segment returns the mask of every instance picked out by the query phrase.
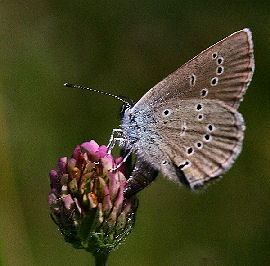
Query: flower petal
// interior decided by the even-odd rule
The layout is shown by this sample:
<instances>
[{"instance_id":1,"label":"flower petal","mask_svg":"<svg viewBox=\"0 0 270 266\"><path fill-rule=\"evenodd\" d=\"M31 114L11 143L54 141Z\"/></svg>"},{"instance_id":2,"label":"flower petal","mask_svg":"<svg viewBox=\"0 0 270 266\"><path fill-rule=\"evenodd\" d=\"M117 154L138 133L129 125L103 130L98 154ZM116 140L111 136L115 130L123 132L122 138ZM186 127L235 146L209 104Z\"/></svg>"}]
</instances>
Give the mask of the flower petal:
<instances>
[{"instance_id":1,"label":"flower petal","mask_svg":"<svg viewBox=\"0 0 270 266\"><path fill-rule=\"evenodd\" d=\"M60 177L59 179L57 172L55 170L51 170L49 174L50 178L51 186L51 188L56 188L59 184Z\"/></svg>"},{"instance_id":2,"label":"flower petal","mask_svg":"<svg viewBox=\"0 0 270 266\"><path fill-rule=\"evenodd\" d=\"M117 198L115 202L114 203L114 207L118 209L120 212L121 208L122 204L123 204L124 196L123 192L126 184L126 182L122 182L119 189Z\"/></svg>"},{"instance_id":3,"label":"flower petal","mask_svg":"<svg viewBox=\"0 0 270 266\"><path fill-rule=\"evenodd\" d=\"M62 157L64 158L60 158L58 162L57 170L58 174L61 174L65 172L66 168L67 161L67 157Z\"/></svg>"},{"instance_id":4,"label":"flower petal","mask_svg":"<svg viewBox=\"0 0 270 266\"><path fill-rule=\"evenodd\" d=\"M111 171L114 166L114 161L112 155L108 155L108 157L105 157L100 159L102 164L103 170L103 172L107 172Z\"/></svg>"},{"instance_id":5,"label":"flower petal","mask_svg":"<svg viewBox=\"0 0 270 266\"><path fill-rule=\"evenodd\" d=\"M93 140L89 141L91 142L83 142L85 143L81 144L81 147L87 151L90 155L95 156L95 154L98 150L99 149L99 145Z\"/></svg>"},{"instance_id":6,"label":"flower petal","mask_svg":"<svg viewBox=\"0 0 270 266\"><path fill-rule=\"evenodd\" d=\"M77 145L75 149L73 154L73 158L77 160L79 155L80 155L81 151L80 145Z\"/></svg>"},{"instance_id":7,"label":"flower petal","mask_svg":"<svg viewBox=\"0 0 270 266\"><path fill-rule=\"evenodd\" d=\"M72 209L74 204L74 200L73 200L71 195L69 193L64 199L64 205L67 210L68 210Z\"/></svg>"},{"instance_id":8,"label":"flower petal","mask_svg":"<svg viewBox=\"0 0 270 266\"><path fill-rule=\"evenodd\" d=\"M97 152L96 151L96 155L100 158L98 159L103 158L107 155L108 151L107 147L105 145L101 145L103 146L100 146Z\"/></svg>"},{"instance_id":9,"label":"flower petal","mask_svg":"<svg viewBox=\"0 0 270 266\"><path fill-rule=\"evenodd\" d=\"M104 195L102 207L103 207L103 211L105 215L108 215L111 210L112 206L112 202L111 202L109 190L107 185L106 187L105 185L104 190Z\"/></svg>"},{"instance_id":10,"label":"flower petal","mask_svg":"<svg viewBox=\"0 0 270 266\"><path fill-rule=\"evenodd\" d=\"M127 174L127 168L125 164L123 164L117 169L120 171L126 176ZM116 165L119 165L123 160L123 158L121 157L117 158L115 160Z\"/></svg>"},{"instance_id":11,"label":"flower petal","mask_svg":"<svg viewBox=\"0 0 270 266\"><path fill-rule=\"evenodd\" d=\"M109 190L111 199L114 201L115 197L116 198L119 187L119 184L116 179L116 173L111 172L107 173L109 174Z\"/></svg>"}]
</instances>

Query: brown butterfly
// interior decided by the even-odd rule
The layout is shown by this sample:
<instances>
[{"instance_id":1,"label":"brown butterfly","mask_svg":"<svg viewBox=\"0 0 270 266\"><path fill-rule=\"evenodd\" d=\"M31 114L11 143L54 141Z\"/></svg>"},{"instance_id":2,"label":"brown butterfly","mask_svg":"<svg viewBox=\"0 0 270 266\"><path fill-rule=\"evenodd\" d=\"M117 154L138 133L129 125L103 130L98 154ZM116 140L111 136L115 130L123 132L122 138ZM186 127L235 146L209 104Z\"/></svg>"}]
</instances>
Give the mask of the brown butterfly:
<instances>
[{"instance_id":1,"label":"brown butterfly","mask_svg":"<svg viewBox=\"0 0 270 266\"><path fill-rule=\"evenodd\" d=\"M183 183L192 188L203 185L207 181L220 175L230 168L242 149L243 133L245 129L243 117L237 110L245 92L252 78L254 70L254 61L252 35L250 29L244 29L229 36L205 50L182 66L151 89L132 107L127 106L122 119L122 129L117 132L123 135L118 140L124 144L127 149L136 154L138 160L137 171L141 167L148 168L158 171L171 180ZM138 180L129 180L130 183L148 184L137 174Z\"/></svg>"}]
</instances>

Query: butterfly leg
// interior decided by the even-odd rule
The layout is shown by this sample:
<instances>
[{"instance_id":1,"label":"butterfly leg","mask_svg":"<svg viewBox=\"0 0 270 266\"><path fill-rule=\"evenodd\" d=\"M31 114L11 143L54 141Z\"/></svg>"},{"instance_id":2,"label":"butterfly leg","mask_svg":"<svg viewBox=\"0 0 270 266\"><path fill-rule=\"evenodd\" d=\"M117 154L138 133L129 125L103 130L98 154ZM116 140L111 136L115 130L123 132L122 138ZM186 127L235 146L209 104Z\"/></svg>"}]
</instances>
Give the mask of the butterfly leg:
<instances>
[{"instance_id":1,"label":"butterfly leg","mask_svg":"<svg viewBox=\"0 0 270 266\"><path fill-rule=\"evenodd\" d=\"M132 149L130 150L129 151L125 156L121 162L114 168L111 170L113 171L117 170L120 166L121 167L122 164L126 162L127 158L131 155L132 151Z\"/></svg>"},{"instance_id":2,"label":"butterfly leg","mask_svg":"<svg viewBox=\"0 0 270 266\"><path fill-rule=\"evenodd\" d=\"M127 142L126 141L124 138L120 137L121 138L113 138L112 142L111 143L109 148L108 149L108 153L107 151L106 157L108 157L111 153L111 152L113 149L116 143L118 142L118 145L122 147L126 145L123 145Z\"/></svg>"},{"instance_id":3,"label":"butterfly leg","mask_svg":"<svg viewBox=\"0 0 270 266\"><path fill-rule=\"evenodd\" d=\"M107 146L108 150L108 154L110 154L112 150L115 145L116 139L118 139L114 136L116 132L118 135L122 135L123 130L121 129L113 129L110 137L109 142Z\"/></svg>"}]
</instances>

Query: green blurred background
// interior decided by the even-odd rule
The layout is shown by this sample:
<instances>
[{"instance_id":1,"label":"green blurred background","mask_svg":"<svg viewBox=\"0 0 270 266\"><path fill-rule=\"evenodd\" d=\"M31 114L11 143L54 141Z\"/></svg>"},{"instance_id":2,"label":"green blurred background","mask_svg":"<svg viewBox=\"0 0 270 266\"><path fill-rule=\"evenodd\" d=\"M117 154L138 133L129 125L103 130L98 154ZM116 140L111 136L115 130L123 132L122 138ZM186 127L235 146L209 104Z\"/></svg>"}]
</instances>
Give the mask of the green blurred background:
<instances>
[{"instance_id":1,"label":"green blurred background","mask_svg":"<svg viewBox=\"0 0 270 266\"><path fill-rule=\"evenodd\" d=\"M108 265L270 265L270 173L269 169L270 161L270 84L269 66L270 60L270 1L181 1L177 0L159 1L31 1L0 1L0 140L1 144L0 229L0 261L2 265L93 265L93 256L82 250L76 250L65 243L56 226L50 219L47 198L49 188L48 171L56 168L58 157L69 156L77 144L94 139L100 144L107 144L112 128L119 127L119 109L122 104L111 98L84 91L62 87L63 82L71 82L128 96L137 100L150 88L171 72L204 49L235 31L249 26L253 33L256 65L254 77L239 111L244 114L247 127L243 151L233 168L225 174L223 179L210 187L203 193L195 194L166 180L160 176L152 185L139 194L140 204L138 211L135 229L122 246L110 256Z\"/></svg>"}]
</instances>

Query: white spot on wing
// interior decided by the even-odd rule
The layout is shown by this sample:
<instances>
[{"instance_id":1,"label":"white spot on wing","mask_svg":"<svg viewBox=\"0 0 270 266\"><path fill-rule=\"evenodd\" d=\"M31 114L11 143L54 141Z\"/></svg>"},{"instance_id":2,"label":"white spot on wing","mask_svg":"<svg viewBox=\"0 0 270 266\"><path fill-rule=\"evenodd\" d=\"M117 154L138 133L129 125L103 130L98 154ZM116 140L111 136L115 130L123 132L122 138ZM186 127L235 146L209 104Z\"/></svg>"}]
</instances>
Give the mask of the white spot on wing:
<instances>
[{"instance_id":1,"label":"white spot on wing","mask_svg":"<svg viewBox=\"0 0 270 266\"><path fill-rule=\"evenodd\" d=\"M219 65L223 64L224 60L224 58L222 57L218 57L216 61L217 65Z\"/></svg>"},{"instance_id":2,"label":"white spot on wing","mask_svg":"<svg viewBox=\"0 0 270 266\"><path fill-rule=\"evenodd\" d=\"M193 87L195 86L196 79L196 75L194 74L193 73L190 77L190 86Z\"/></svg>"},{"instance_id":3,"label":"white spot on wing","mask_svg":"<svg viewBox=\"0 0 270 266\"><path fill-rule=\"evenodd\" d=\"M210 142L212 140L212 136L209 134L205 134L203 138L204 141L206 142Z\"/></svg>"},{"instance_id":4,"label":"white spot on wing","mask_svg":"<svg viewBox=\"0 0 270 266\"><path fill-rule=\"evenodd\" d=\"M202 149L203 147L203 142L199 141L197 143L196 141L196 146L198 149Z\"/></svg>"},{"instance_id":5,"label":"white spot on wing","mask_svg":"<svg viewBox=\"0 0 270 266\"><path fill-rule=\"evenodd\" d=\"M190 156L194 154L194 150L193 147L188 147L186 150L187 155Z\"/></svg>"},{"instance_id":6,"label":"white spot on wing","mask_svg":"<svg viewBox=\"0 0 270 266\"><path fill-rule=\"evenodd\" d=\"M201 90L201 97L206 97L208 93L208 90L205 88Z\"/></svg>"},{"instance_id":7,"label":"white spot on wing","mask_svg":"<svg viewBox=\"0 0 270 266\"><path fill-rule=\"evenodd\" d=\"M212 58L215 59L217 58L218 54L219 53L215 52L213 53L212 54Z\"/></svg>"},{"instance_id":8,"label":"white spot on wing","mask_svg":"<svg viewBox=\"0 0 270 266\"><path fill-rule=\"evenodd\" d=\"M213 124L208 124L207 127L207 131L212 132L216 129L215 128Z\"/></svg>"},{"instance_id":9,"label":"white spot on wing","mask_svg":"<svg viewBox=\"0 0 270 266\"><path fill-rule=\"evenodd\" d=\"M203 120L204 116L203 114L198 114L197 118L199 121Z\"/></svg>"},{"instance_id":10,"label":"white spot on wing","mask_svg":"<svg viewBox=\"0 0 270 266\"><path fill-rule=\"evenodd\" d=\"M224 67L222 66L218 66L216 69L216 74L219 75L223 74L224 70Z\"/></svg>"},{"instance_id":11,"label":"white spot on wing","mask_svg":"<svg viewBox=\"0 0 270 266\"><path fill-rule=\"evenodd\" d=\"M183 170L191 166L191 162L189 160L185 160L184 162L179 165L179 167L182 171Z\"/></svg>"},{"instance_id":12,"label":"white spot on wing","mask_svg":"<svg viewBox=\"0 0 270 266\"><path fill-rule=\"evenodd\" d=\"M163 109L162 115L163 117L167 117L171 115L171 110L169 109L165 109L164 111Z\"/></svg>"},{"instance_id":13,"label":"white spot on wing","mask_svg":"<svg viewBox=\"0 0 270 266\"><path fill-rule=\"evenodd\" d=\"M211 79L211 86L216 86L218 83L218 79L219 78L215 77Z\"/></svg>"},{"instance_id":14,"label":"white spot on wing","mask_svg":"<svg viewBox=\"0 0 270 266\"><path fill-rule=\"evenodd\" d=\"M196 111L198 111L198 112L203 110L203 105L200 103L196 105Z\"/></svg>"}]
</instances>

